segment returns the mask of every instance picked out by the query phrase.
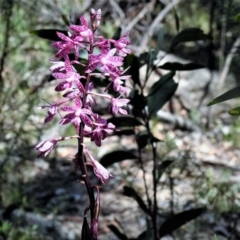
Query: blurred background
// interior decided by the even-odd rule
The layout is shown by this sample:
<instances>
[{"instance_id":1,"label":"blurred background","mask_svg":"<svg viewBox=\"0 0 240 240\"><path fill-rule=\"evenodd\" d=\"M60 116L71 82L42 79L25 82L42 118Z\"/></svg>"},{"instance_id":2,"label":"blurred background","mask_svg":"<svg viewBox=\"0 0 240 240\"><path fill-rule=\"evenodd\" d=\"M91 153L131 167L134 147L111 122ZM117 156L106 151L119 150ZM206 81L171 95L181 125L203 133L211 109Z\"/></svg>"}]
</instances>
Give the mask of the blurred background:
<instances>
[{"instance_id":1,"label":"blurred background","mask_svg":"<svg viewBox=\"0 0 240 240\"><path fill-rule=\"evenodd\" d=\"M121 26L123 33L130 30L131 49L134 54L138 55L148 50L149 44L154 48L159 30L164 29L165 33L160 55L168 52L171 41L178 32L186 28L199 28L210 37L209 41L188 42L179 45L165 57L169 61L192 61L205 65L204 69L179 73L180 82L178 90L172 100L159 112L158 117L152 126L156 135L165 141L157 149L164 159L174 159L175 163L161 179L162 187L159 191L158 202L163 215L169 212L178 212L193 206L207 206L208 210L203 216L181 228L168 239L214 239L214 233L221 239L240 239L239 209L240 205L240 164L240 123L239 118L227 115L227 111L235 107L240 103L238 99L211 107L206 106L208 102L222 93L239 84L240 64L240 25L235 18L240 12L240 2L236 0L166 0L144 1L100 0L96 1L84 0L40 0L36 1L20 0L0 0L0 190L0 239L23 240L79 239L81 234L81 226L83 219L83 212L87 204L86 188L77 182L80 173L76 172L69 157L75 154L77 147L74 141L62 144L49 157L37 159L34 146L42 140L73 133L73 129L59 127L57 121L46 124L42 124L47 112L36 107L53 102L59 97L54 93L54 83L50 82L49 59L54 58L54 51L50 41L30 33L34 30L45 29L68 30L66 22L77 23L80 15L88 16L90 8L102 9L102 21L99 33L110 39ZM146 226L146 217L134 202L122 194L123 185L134 185L144 197L142 175L136 162L127 159L108 168L115 176L102 190L102 206L99 229L100 233L99 239L118 239L107 226L114 223L131 238L137 237ZM92 148L99 159L115 146L132 149L136 146L132 138L119 139L115 136L105 140L102 149ZM151 174L151 165L147 151L144 166L147 170L147 181ZM155 82L154 75L150 81ZM140 74L144 75L144 67Z\"/></svg>"}]
</instances>

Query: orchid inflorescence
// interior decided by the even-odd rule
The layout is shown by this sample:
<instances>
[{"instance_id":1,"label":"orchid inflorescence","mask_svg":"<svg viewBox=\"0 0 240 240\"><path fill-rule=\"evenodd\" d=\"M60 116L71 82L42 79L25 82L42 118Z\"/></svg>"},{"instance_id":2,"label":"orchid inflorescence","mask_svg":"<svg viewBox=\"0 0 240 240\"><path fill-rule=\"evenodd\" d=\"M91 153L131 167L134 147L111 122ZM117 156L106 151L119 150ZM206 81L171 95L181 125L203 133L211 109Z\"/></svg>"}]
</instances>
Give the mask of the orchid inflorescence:
<instances>
[{"instance_id":1,"label":"orchid inflorescence","mask_svg":"<svg viewBox=\"0 0 240 240\"><path fill-rule=\"evenodd\" d=\"M55 88L56 92L64 92L63 97L65 99L56 103L42 106L40 108L48 108L48 115L45 119L45 123L50 122L58 112L61 118L59 125L65 125L71 123L74 125L77 135L68 137L60 137L53 139L43 141L35 147L40 152L38 156L47 156L54 148L58 142L77 137L79 149L76 155L83 175L87 175L86 169L83 165L90 164L93 168L95 175L105 184L108 178L112 176L92 155L84 143L84 138L90 138L99 147L104 139L115 130L115 126L93 111L93 106L97 105L96 96L107 99L110 104L108 109L109 113L115 115L119 113L127 115L127 111L122 107L130 101L122 96L129 90L123 85L124 81L130 78L130 75L124 75L126 70L122 69L124 57L131 53L127 46L131 43L128 39L128 32L118 40L110 39L106 39L102 36L97 36L96 32L100 24L101 16L101 10L90 9L90 26L83 16L79 17L81 25L70 25L68 35L67 36L60 32L55 32L60 40L51 45L58 50L55 56L61 60L49 60L53 64L50 69L54 78L61 82ZM94 91L94 83L90 80L93 76L105 77L109 80L103 93ZM79 60L79 55L80 51L87 51L87 61ZM106 92L111 88L120 95L115 98ZM92 215L92 223L97 221ZM82 73L78 72L77 69L84 69ZM97 227L92 225L92 230ZM86 180L85 185L89 184ZM86 153L87 159L83 153ZM90 188L96 188L94 185ZM92 236L97 234L94 232ZM96 200L94 204L99 201Z\"/></svg>"}]
</instances>

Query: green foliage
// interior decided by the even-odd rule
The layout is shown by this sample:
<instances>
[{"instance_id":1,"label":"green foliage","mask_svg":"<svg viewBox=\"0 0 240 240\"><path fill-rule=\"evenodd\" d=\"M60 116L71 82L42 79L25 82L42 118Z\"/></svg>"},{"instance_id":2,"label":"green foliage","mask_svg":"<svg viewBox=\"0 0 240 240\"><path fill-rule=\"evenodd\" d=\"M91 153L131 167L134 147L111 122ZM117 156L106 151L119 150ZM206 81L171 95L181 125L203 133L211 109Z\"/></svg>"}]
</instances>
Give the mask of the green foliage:
<instances>
[{"instance_id":1,"label":"green foliage","mask_svg":"<svg viewBox=\"0 0 240 240\"><path fill-rule=\"evenodd\" d=\"M216 177L213 171L214 170L208 170L206 173L205 178L202 178L199 183L199 181L197 182L196 183L198 187L195 192L197 201L204 202L207 206L212 207L218 210L218 213L235 211L239 208L240 200L239 198L238 200L237 193L238 193L240 189L238 184L236 182L235 184L229 183L230 172L228 171L223 172L221 177ZM218 180L221 179L220 181Z\"/></svg>"},{"instance_id":2,"label":"green foliage","mask_svg":"<svg viewBox=\"0 0 240 240\"><path fill-rule=\"evenodd\" d=\"M178 85L173 79L173 77L175 74L175 72L171 72L167 74L160 78L160 80L154 84L153 85L150 89L148 95L147 100L148 104L149 114L151 116L156 114L163 106L166 103L171 99L177 89Z\"/></svg>"},{"instance_id":3,"label":"green foliage","mask_svg":"<svg viewBox=\"0 0 240 240\"><path fill-rule=\"evenodd\" d=\"M240 14L236 15L235 19L237 23L240 23Z\"/></svg>"},{"instance_id":4,"label":"green foliage","mask_svg":"<svg viewBox=\"0 0 240 240\"><path fill-rule=\"evenodd\" d=\"M6 240L16 240L14 239L23 240L30 240L34 239L39 240L46 240L46 239L43 235L38 232L38 229L36 225L29 227L22 228L7 221L4 221L0 227L0 235L4 236Z\"/></svg>"},{"instance_id":5,"label":"green foliage","mask_svg":"<svg viewBox=\"0 0 240 240\"><path fill-rule=\"evenodd\" d=\"M205 34L204 34L202 30L197 28L186 28L177 34L173 39L169 49L169 52L173 52L175 46L179 44L180 43L203 40L204 41L209 39L209 37Z\"/></svg>"}]
</instances>

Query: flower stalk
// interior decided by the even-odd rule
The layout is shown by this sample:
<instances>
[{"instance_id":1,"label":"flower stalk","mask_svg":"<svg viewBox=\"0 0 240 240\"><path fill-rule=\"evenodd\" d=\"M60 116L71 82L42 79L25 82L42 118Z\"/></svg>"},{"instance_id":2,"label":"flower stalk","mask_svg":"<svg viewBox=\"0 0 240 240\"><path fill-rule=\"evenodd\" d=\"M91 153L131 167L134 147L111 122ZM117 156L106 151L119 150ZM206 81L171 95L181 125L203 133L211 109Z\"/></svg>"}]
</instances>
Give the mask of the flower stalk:
<instances>
[{"instance_id":1,"label":"flower stalk","mask_svg":"<svg viewBox=\"0 0 240 240\"><path fill-rule=\"evenodd\" d=\"M114 125L93 111L93 106L98 104L94 96L103 97L109 100L109 104L108 112L114 115L119 113L124 114L128 114L124 107L130 100L121 97L129 90L123 85L124 81L130 79L129 75L123 75L126 71L122 69L124 57L132 52L126 47L130 44L127 33L118 40L110 39L106 39L102 36L97 36L97 29L99 28L101 20L101 10L90 9L90 25L83 16L80 16L80 25L70 25L68 35L58 32L56 33L60 41L53 42L52 46L58 50L55 56L58 60L50 60L53 64L50 69L54 78L61 82L55 88L55 92L64 92L62 96L64 99L52 104L41 106L42 109L48 108L48 115L43 122L48 123L59 114L60 118L59 125L73 124L77 135L66 137L56 137L55 139L45 140L38 144L35 148L40 152L39 156L47 156L56 146L58 142L74 138L78 138L78 151L73 160L75 168L79 168L82 174L82 179L86 187L89 198L89 205L86 209L84 215L84 221L82 231L82 236L87 239L98 240L98 218L100 211L100 197L99 188L91 184L89 173L88 165L92 166L92 169L97 178L105 185L108 179L114 176L96 160L94 158L84 142L85 138L89 138L99 147L107 136L116 130ZM106 86L101 93L95 91L91 76L99 76L104 79L107 76L110 82L106 82ZM81 61L80 54L80 50L88 52L87 63ZM116 98L104 93L111 88L120 95ZM85 70L78 72L75 66L80 66ZM87 215L90 211L90 224L88 224ZM72 56L74 52L74 59ZM101 52L98 54L94 53Z\"/></svg>"}]
</instances>

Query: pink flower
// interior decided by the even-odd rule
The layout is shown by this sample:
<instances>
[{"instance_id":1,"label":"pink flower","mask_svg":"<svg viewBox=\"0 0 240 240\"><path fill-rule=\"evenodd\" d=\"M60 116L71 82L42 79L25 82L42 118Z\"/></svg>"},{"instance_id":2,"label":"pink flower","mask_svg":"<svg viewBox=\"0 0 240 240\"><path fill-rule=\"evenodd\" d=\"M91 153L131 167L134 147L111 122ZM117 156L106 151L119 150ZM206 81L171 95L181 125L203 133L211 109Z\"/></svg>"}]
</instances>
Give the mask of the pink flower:
<instances>
[{"instance_id":1,"label":"pink flower","mask_svg":"<svg viewBox=\"0 0 240 240\"><path fill-rule=\"evenodd\" d=\"M76 25L70 25L70 27L69 28L75 32L84 39L84 38L88 38L89 39L89 43L92 44L93 42L93 34L91 30L90 28L89 30L88 24L86 20L82 15L79 19L80 19L81 25L82 26Z\"/></svg>"},{"instance_id":2,"label":"pink flower","mask_svg":"<svg viewBox=\"0 0 240 240\"><path fill-rule=\"evenodd\" d=\"M128 75L124 76L118 76L114 78L113 77L112 83L113 81L113 88L115 91L120 93L123 94L127 91L127 88L120 85L124 84L123 83L123 80L126 80L130 78L131 76L132 75Z\"/></svg>"},{"instance_id":3,"label":"pink flower","mask_svg":"<svg viewBox=\"0 0 240 240\"><path fill-rule=\"evenodd\" d=\"M53 139L43 141L38 144L35 148L36 150L40 151L40 155L39 153L38 157L44 155L46 157L52 150L57 144L60 141L68 140L74 138L79 138L79 136L71 136L67 137L60 137Z\"/></svg>"},{"instance_id":4,"label":"pink flower","mask_svg":"<svg viewBox=\"0 0 240 240\"><path fill-rule=\"evenodd\" d=\"M101 18L101 9L99 9L96 11L93 9L91 9L90 12L90 16L93 28L95 30L99 27Z\"/></svg>"},{"instance_id":5,"label":"pink flower","mask_svg":"<svg viewBox=\"0 0 240 240\"><path fill-rule=\"evenodd\" d=\"M91 141L95 141L95 144L100 147L101 145L101 140L103 140L110 134L115 130L115 125L114 125L111 123L107 123L107 121L99 116L100 115L96 114L94 116L95 121L93 124L93 129L91 133Z\"/></svg>"},{"instance_id":6,"label":"pink flower","mask_svg":"<svg viewBox=\"0 0 240 240\"><path fill-rule=\"evenodd\" d=\"M64 40L62 41L58 41L53 43L52 46L60 50L54 55L58 58L64 57L68 54L74 49L75 55L75 59L78 59L79 51L79 47L80 45L83 49L84 47L85 46L80 43L84 39L83 37L74 35L66 36L62 33L60 32L56 32L56 33L60 39Z\"/></svg>"},{"instance_id":7,"label":"pink flower","mask_svg":"<svg viewBox=\"0 0 240 240\"><path fill-rule=\"evenodd\" d=\"M91 110L86 108L82 108L82 102L80 98L76 98L75 101L75 107L68 106L62 107L61 108L62 111L65 111L70 112L70 113L66 115L61 119L60 124L63 125L67 124L71 122L74 124L77 132L79 131L79 129L81 121L85 122L83 123L91 127L92 125L92 121L88 115L89 115L93 114Z\"/></svg>"},{"instance_id":8,"label":"pink flower","mask_svg":"<svg viewBox=\"0 0 240 240\"><path fill-rule=\"evenodd\" d=\"M70 100L68 100L66 101L61 101L55 104L49 105L45 105L38 108L45 109L43 108L48 108L48 116L45 118L44 123L50 122L53 119L57 112L59 106L64 103L68 101Z\"/></svg>"},{"instance_id":9,"label":"pink flower","mask_svg":"<svg viewBox=\"0 0 240 240\"><path fill-rule=\"evenodd\" d=\"M85 145L83 144L84 149L86 153L90 159L93 166L93 169L96 176L100 179L103 184L107 184L106 183L109 177L113 177L113 175L108 172L107 169L102 166L99 162L95 160Z\"/></svg>"},{"instance_id":10,"label":"pink flower","mask_svg":"<svg viewBox=\"0 0 240 240\"><path fill-rule=\"evenodd\" d=\"M127 33L118 40L116 41L114 41L114 45L117 50L118 54L123 57L127 56L126 55L131 53L131 50L126 48L127 46L128 45L132 43L128 40L129 31L128 33Z\"/></svg>"},{"instance_id":11,"label":"pink flower","mask_svg":"<svg viewBox=\"0 0 240 240\"><path fill-rule=\"evenodd\" d=\"M109 112L113 114L114 115L115 115L119 112L124 115L128 114L127 113L127 111L121 107L125 105L131 100L127 99L122 99L116 98L118 99L112 98L111 99L111 106L109 108Z\"/></svg>"},{"instance_id":12,"label":"pink flower","mask_svg":"<svg viewBox=\"0 0 240 240\"><path fill-rule=\"evenodd\" d=\"M46 140L39 143L35 148L36 150L40 151L40 154L37 156L39 157L43 155L46 157L52 150L55 147L59 140L57 139L52 139L50 140Z\"/></svg>"},{"instance_id":13,"label":"pink flower","mask_svg":"<svg viewBox=\"0 0 240 240\"><path fill-rule=\"evenodd\" d=\"M118 56L114 56L115 52L116 54L116 49L114 48L109 51L105 51L102 53L98 55L90 54L89 57L89 63L87 67L86 73L89 73L96 69L100 64L102 71L106 72L104 73L108 73L111 75L116 75L116 72L119 71L117 67L119 67L123 65L123 58Z\"/></svg>"},{"instance_id":14,"label":"pink flower","mask_svg":"<svg viewBox=\"0 0 240 240\"><path fill-rule=\"evenodd\" d=\"M63 65L61 62L57 62L57 65L51 67L53 77L57 79L61 79L62 81L61 83L56 86L55 91L59 92L72 87L72 84L75 82L79 89L80 90L83 92L84 91L84 87L83 86L79 80L81 77L72 65L68 56L65 56L65 59L64 66L61 65Z\"/></svg>"}]
</instances>

